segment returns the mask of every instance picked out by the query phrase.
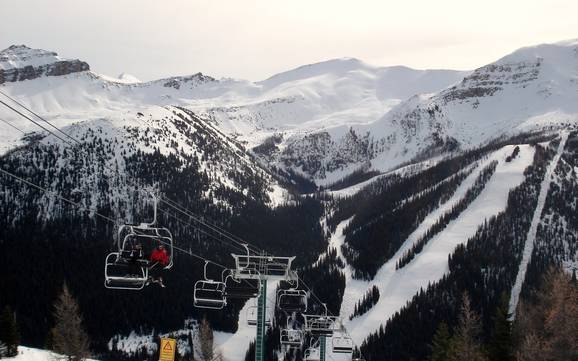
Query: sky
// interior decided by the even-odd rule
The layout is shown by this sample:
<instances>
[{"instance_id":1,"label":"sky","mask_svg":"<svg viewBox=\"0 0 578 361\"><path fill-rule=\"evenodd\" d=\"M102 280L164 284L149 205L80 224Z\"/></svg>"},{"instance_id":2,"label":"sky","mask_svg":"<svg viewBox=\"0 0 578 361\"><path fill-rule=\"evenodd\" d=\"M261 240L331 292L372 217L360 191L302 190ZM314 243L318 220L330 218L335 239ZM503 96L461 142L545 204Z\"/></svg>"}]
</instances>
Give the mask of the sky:
<instances>
[{"instance_id":1,"label":"sky","mask_svg":"<svg viewBox=\"0 0 578 361\"><path fill-rule=\"evenodd\" d=\"M341 57L354 57L376 66L404 65L419 69L434 68L469 70L485 65L521 47L543 43L578 38L578 0L488 0L480 1L458 0L349 0L229 0L0 0L0 49L16 44L55 51L64 57L81 59L89 63L93 71L113 76L125 72L144 80L201 72L217 78L228 77L257 81L298 66Z\"/></svg>"}]
</instances>

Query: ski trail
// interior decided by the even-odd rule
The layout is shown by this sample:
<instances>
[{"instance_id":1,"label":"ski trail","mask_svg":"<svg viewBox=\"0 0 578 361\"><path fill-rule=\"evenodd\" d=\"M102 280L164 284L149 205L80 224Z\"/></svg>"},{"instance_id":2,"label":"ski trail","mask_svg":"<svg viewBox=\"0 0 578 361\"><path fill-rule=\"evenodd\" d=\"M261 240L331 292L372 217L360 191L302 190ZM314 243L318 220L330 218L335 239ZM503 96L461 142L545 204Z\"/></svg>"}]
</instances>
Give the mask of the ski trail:
<instances>
[{"instance_id":1,"label":"ski trail","mask_svg":"<svg viewBox=\"0 0 578 361\"><path fill-rule=\"evenodd\" d=\"M449 199L440 205L425 217L415 230L411 233L389 261L383 266L374 278L378 282L353 279L351 267L341 253L341 247L344 243L345 236L343 234L343 230L353 217L341 223L337 226L336 231L332 236L330 242L330 247L336 248L338 255L346 265L344 272L346 276L346 286L340 311L340 315L345 318L349 317L353 312L355 306L369 288L373 285L378 285L394 272L396 263L445 213L449 211L462 200L468 190L472 187L482 170L493 161L493 156L486 159L477 161L465 168L473 170L460 184ZM455 174L438 183L440 184L455 176Z\"/></svg>"},{"instance_id":2,"label":"ski trail","mask_svg":"<svg viewBox=\"0 0 578 361\"><path fill-rule=\"evenodd\" d=\"M562 132L560 143L555 156L548 166L542 182L536 208L533 216L531 225L529 230L527 236L523 251L523 256L519 268L515 282L512 288L509 306L509 311L512 320L515 319L516 308L518 304L522 286L524 281L528 265L531 259L534 247L537 230L538 225L539 225L545 202L550 186L553 173L561 157L568 136L568 132Z\"/></svg>"},{"instance_id":3,"label":"ski trail","mask_svg":"<svg viewBox=\"0 0 578 361\"><path fill-rule=\"evenodd\" d=\"M499 162L495 172L480 194L458 218L450 222L447 227L431 239L411 263L399 270L395 269L396 260L413 244L414 239L424 232L443 214L441 210L432 212L406 241L394 257L384 264L370 283L366 284L366 288L374 284L379 288L381 296L377 304L366 313L351 320L344 319L344 323L356 343L360 343L370 334L374 332L407 303L416 293L441 279L448 271L448 255L452 254L456 247L467 242L487 219L503 211L506 207L509 191L523 182L525 169L532 164L535 149L528 145L520 145L520 154L510 162L505 162L505 158L512 153L515 145L504 147L494 152L476 169L464 181L463 188L457 190L446 206L458 201L473 184L480 170L488 163L494 160ZM351 300L348 306L342 307L342 312L351 307ZM343 301L350 294L346 289ZM347 317L345 312L340 316ZM348 282L345 287L351 287Z\"/></svg>"},{"instance_id":4,"label":"ski trail","mask_svg":"<svg viewBox=\"0 0 578 361\"><path fill-rule=\"evenodd\" d=\"M247 301L239 314L238 328L237 332L233 333L218 331L214 331L214 344L217 350L221 352L225 360L232 361L244 361L246 352L249 348L249 343L255 340L256 332L256 326L251 326L247 324L247 314L249 309L257 304L257 298L252 298ZM270 319L274 319L274 314L276 293L276 289L278 285L279 281L269 281L267 287L267 314Z\"/></svg>"}]
</instances>

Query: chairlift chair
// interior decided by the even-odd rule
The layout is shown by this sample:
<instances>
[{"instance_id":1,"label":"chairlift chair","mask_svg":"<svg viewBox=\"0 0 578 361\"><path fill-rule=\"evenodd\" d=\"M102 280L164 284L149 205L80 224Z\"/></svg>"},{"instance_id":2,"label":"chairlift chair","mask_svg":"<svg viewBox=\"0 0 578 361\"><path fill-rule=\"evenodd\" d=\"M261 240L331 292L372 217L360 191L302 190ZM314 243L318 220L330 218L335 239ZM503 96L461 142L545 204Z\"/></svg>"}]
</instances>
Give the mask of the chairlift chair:
<instances>
[{"instance_id":1,"label":"chairlift chair","mask_svg":"<svg viewBox=\"0 0 578 361\"><path fill-rule=\"evenodd\" d=\"M333 353L350 354L354 353L353 352L353 340L348 335L342 334L341 336L332 338L332 349Z\"/></svg>"},{"instance_id":2,"label":"chairlift chair","mask_svg":"<svg viewBox=\"0 0 578 361\"><path fill-rule=\"evenodd\" d=\"M305 320L305 330L310 333L314 336L333 336L334 332L341 330L342 324L341 319L336 316L331 316L327 315L327 308L325 304L323 304L325 311L323 315L318 315L304 314L303 316Z\"/></svg>"},{"instance_id":3,"label":"chairlift chair","mask_svg":"<svg viewBox=\"0 0 578 361\"><path fill-rule=\"evenodd\" d=\"M142 290L147 285L148 277L148 268L145 266L131 266L125 258L121 257L117 251L112 253L108 254L105 260L105 279L104 286L109 289L134 290ZM138 273L133 274L131 268L136 267Z\"/></svg>"},{"instance_id":4,"label":"chairlift chair","mask_svg":"<svg viewBox=\"0 0 578 361\"><path fill-rule=\"evenodd\" d=\"M194 306L198 308L215 309L223 309L227 303L225 292L226 287L224 282L221 282L208 279L207 272L208 261L205 261L204 270L204 280L199 280L195 282L194 289Z\"/></svg>"},{"instance_id":5,"label":"chairlift chair","mask_svg":"<svg viewBox=\"0 0 578 361\"><path fill-rule=\"evenodd\" d=\"M320 348L319 339L310 338L310 346L305 350L303 359L306 361L320 361Z\"/></svg>"},{"instance_id":6,"label":"chairlift chair","mask_svg":"<svg viewBox=\"0 0 578 361\"><path fill-rule=\"evenodd\" d=\"M285 328L287 329L281 329L280 334L280 344L291 348L300 348L303 343L304 335L302 330Z\"/></svg>"},{"instance_id":7,"label":"chairlift chair","mask_svg":"<svg viewBox=\"0 0 578 361\"><path fill-rule=\"evenodd\" d=\"M157 200L154 196L154 217L151 223L142 223L138 225L122 225L118 231L116 243L116 251L109 253L105 260L104 274L105 276L105 287L110 289L139 290L144 288L148 283L149 270L154 267L158 267L157 263L151 264L146 257L147 251L151 252L155 245L155 242L159 242L165 246L169 257L169 262L162 268L169 269L173 266L173 240L171 232L167 228L155 227L157 220ZM143 245L143 258L134 259L133 255L136 245Z\"/></svg>"},{"instance_id":8,"label":"chairlift chair","mask_svg":"<svg viewBox=\"0 0 578 361\"><path fill-rule=\"evenodd\" d=\"M310 347L305 350L303 360L308 361L320 361L320 351L318 347Z\"/></svg>"},{"instance_id":9,"label":"chairlift chair","mask_svg":"<svg viewBox=\"0 0 578 361\"><path fill-rule=\"evenodd\" d=\"M301 313L306 312L307 308L307 292L303 290L298 290L293 288L291 289L283 289L278 291L277 296L277 308L286 312L296 312Z\"/></svg>"},{"instance_id":10,"label":"chairlift chair","mask_svg":"<svg viewBox=\"0 0 578 361\"><path fill-rule=\"evenodd\" d=\"M225 277L225 297L233 299L248 299L258 297L260 293L260 287L261 285L259 279L236 279L230 274Z\"/></svg>"},{"instance_id":11,"label":"chairlift chair","mask_svg":"<svg viewBox=\"0 0 578 361\"><path fill-rule=\"evenodd\" d=\"M225 283L211 280L199 280L195 282L194 289L194 306L198 308L215 309L222 309L227 305L225 294Z\"/></svg>"},{"instance_id":12,"label":"chairlift chair","mask_svg":"<svg viewBox=\"0 0 578 361\"><path fill-rule=\"evenodd\" d=\"M247 254L231 254L235 262L235 267L232 271L232 275L236 280L249 279L259 280L263 278L266 278L270 280L280 280L293 281L298 279L297 274L294 270L291 269L293 261L296 257L282 257L267 255L251 255L248 245L244 244Z\"/></svg>"},{"instance_id":13,"label":"chairlift chair","mask_svg":"<svg viewBox=\"0 0 578 361\"><path fill-rule=\"evenodd\" d=\"M250 306L247 310L247 325L251 326L255 326L257 325L258 313L258 306ZM265 323L266 327L270 328L272 324L271 319L268 313L266 313L265 318Z\"/></svg>"}]
</instances>

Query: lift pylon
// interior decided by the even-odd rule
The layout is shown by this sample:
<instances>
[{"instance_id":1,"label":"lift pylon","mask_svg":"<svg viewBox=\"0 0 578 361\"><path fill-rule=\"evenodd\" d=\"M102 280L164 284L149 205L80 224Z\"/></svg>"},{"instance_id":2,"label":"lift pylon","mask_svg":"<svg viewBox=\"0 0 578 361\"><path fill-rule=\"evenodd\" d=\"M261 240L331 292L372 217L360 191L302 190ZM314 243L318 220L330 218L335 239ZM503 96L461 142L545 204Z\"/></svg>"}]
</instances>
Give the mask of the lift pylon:
<instances>
[{"instance_id":1,"label":"lift pylon","mask_svg":"<svg viewBox=\"0 0 578 361\"><path fill-rule=\"evenodd\" d=\"M266 361L265 352L266 312L267 290L267 284L268 280L295 282L298 278L297 272L291 269L293 261L296 257L282 257L266 255L251 255L248 247L245 243L246 254L241 255L237 254L231 254L235 262L235 267L232 271L232 277L237 280L258 280L260 285L260 292L258 298L257 323L256 328L255 355L255 361Z\"/></svg>"}]
</instances>

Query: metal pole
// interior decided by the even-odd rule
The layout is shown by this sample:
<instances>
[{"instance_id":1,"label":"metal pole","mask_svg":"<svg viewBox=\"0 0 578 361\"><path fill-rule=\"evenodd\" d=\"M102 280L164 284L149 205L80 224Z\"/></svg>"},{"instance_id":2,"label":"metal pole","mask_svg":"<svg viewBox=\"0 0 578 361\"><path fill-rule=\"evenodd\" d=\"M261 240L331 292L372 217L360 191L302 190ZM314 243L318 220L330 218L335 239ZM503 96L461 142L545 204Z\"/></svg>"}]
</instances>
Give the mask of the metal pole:
<instances>
[{"instance_id":1,"label":"metal pole","mask_svg":"<svg viewBox=\"0 0 578 361\"><path fill-rule=\"evenodd\" d=\"M320 336L319 340L320 346L320 361L326 361L326 336L322 335L324 336Z\"/></svg>"},{"instance_id":2,"label":"metal pole","mask_svg":"<svg viewBox=\"0 0 578 361\"><path fill-rule=\"evenodd\" d=\"M255 361L265 361L265 342L266 320L266 308L267 286L267 278L260 279L260 294L258 298L257 321L256 339L255 348Z\"/></svg>"}]
</instances>

